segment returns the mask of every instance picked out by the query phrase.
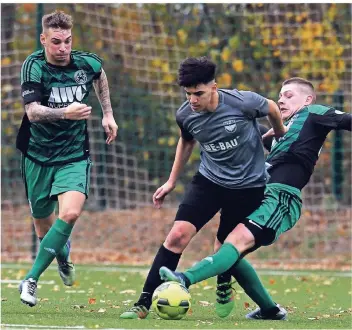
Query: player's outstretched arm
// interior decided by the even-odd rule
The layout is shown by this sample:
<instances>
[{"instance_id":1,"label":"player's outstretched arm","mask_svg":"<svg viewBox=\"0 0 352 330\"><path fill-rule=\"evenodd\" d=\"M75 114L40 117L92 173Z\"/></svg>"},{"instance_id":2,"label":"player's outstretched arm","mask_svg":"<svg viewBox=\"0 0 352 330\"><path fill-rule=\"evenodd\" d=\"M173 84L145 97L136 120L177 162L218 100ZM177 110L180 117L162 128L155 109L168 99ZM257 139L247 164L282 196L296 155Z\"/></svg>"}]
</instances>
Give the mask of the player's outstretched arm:
<instances>
[{"instance_id":1,"label":"player's outstretched arm","mask_svg":"<svg viewBox=\"0 0 352 330\"><path fill-rule=\"evenodd\" d=\"M107 77L105 72L103 68L101 74L97 80L94 80L93 85L96 94L101 106L103 114L102 125L107 135L106 143L109 144L115 140L117 135L118 126L115 121L111 104L109 89Z\"/></svg>"},{"instance_id":2,"label":"player's outstretched arm","mask_svg":"<svg viewBox=\"0 0 352 330\"><path fill-rule=\"evenodd\" d=\"M49 122L61 120L65 119L72 120L81 120L88 119L90 115L91 111L91 107L87 106L86 104L82 104L77 102L73 102L72 104L67 107L61 108L52 108L41 105L39 102L32 102L25 105L25 110L27 114L28 118L30 122Z\"/></svg>"}]
</instances>

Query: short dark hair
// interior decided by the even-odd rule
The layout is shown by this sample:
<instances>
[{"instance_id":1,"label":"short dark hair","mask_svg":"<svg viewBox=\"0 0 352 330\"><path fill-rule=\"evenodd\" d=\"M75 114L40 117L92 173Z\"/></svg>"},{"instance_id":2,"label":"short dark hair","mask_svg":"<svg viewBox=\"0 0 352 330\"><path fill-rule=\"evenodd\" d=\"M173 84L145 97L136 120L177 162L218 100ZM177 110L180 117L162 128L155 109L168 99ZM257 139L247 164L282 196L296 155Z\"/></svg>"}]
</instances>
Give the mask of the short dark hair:
<instances>
[{"instance_id":1,"label":"short dark hair","mask_svg":"<svg viewBox=\"0 0 352 330\"><path fill-rule=\"evenodd\" d=\"M314 93L314 87L312 83L310 81L303 78L297 77L293 77L286 80L282 83L282 86L289 84L295 83L301 85L306 85L304 86L309 87Z\"/></svg>"},{"instance_id":2,"label":"short dark hair","mask_svg":"<svg viewBox=\"0 0 352 330\"><path fill-rule=\"evenodd\" d=\"M317 101L316 100L316 95L315 90L313 85L310 81L300 77L293 77L286 80L282 83L282 87L283 86L290 84L297 84L304 88L307 92L311 93L313 97L313 102Z\"/></svg>"},{"instance_id":3,"label":"short dark hair","mask_svg":"<svg viewBox=\"0 0 352 330\"><path fill-rule=\"evenodd\" d=\"M206 84L215 79L216 64L206 57L202 57L197 58L193 57L190 57L182 61L179 67L178 74L178 82L179 86L185 87L189 87L196 86L200 84Z\"/></svg>"},{"instance_id":4,"label":"short dark hair","mask_svg":"<svg viewBox=\"0 0 352 330\"><path fill-rule=\"evenodd\" d=\"M46 29L53 28L60 28L66 30L67 30L71 29L73 25L73 21L72 16L66 14L62 11L57 10L53 12L42 17L42 25L43 33Z\"/></svg>"}]
</instances>

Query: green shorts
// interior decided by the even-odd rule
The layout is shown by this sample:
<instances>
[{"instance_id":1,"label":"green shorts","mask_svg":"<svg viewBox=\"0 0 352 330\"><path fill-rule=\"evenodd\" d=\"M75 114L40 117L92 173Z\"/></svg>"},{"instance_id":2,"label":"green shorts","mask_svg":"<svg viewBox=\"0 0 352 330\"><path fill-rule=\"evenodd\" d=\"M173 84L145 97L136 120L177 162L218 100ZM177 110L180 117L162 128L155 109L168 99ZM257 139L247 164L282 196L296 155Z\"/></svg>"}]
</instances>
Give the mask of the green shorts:
<instances>
[{"instance_id":1,"label":"green shorts","mask_svg":"<svg viewBox=\"0 0 352 330\"><path fill-rule=\"evenodd\" d=\"M22 176L25 184L26 192L31 211L33 217L38 219L48 217L55 209L57 202L57 195L69 191L78 191L86 195L88 199L88 195L90 180L91 161L89 158L85 160L60 165L50 166L42 166L23 156L22 165Z\"/></svg>"},{"instance_id":2,"label":"green shorts","mask_svg":"<svg viewBox=\"0 0 352 330\"><path fill-rule=\"evenodd\" d=\"M262 232L264 236L266 232L268 237L263 237L261 245L269 245L276 241L281 234L291 229L298 221L301 215L302 203L300 190L288 185L276 183L266 184L264 199L261 205L257 210L250 214L247 218L264 229L270 229Z\"/></svg>"}]
</instances>

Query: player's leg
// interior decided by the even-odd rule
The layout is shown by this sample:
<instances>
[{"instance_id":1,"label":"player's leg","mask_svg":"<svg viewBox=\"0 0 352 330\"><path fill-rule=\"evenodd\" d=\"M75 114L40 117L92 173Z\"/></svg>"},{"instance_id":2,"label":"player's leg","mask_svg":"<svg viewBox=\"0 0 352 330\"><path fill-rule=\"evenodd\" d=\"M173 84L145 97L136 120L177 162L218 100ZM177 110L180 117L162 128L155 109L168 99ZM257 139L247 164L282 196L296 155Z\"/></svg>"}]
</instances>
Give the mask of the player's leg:
<instances>
[{"instance_id":1,"label":"player's leg","mask_svg":"<svg viewBox=\"0 0 352 330\"><path fill-rule=\"evenodd\" d=\"M51 214L53 214L57 203L54 201L50 200L51 183L54 177L55 169L52 167L43 167L35 163L28 159L23 157L22 162L22 173L23 179L32 217L35 219L46 219L45 223L41 225L34 221L36 232L39 237L44 234L49 230L51 225L49 223ZM37 256L30 272L26 275L25 279L21 283L19 289L21 295L20 297L22 302L30 306L36 305L37 300L36 296L37 282L39 277L35 277L36 269L40 268L41 258Z\"/></svg>"},{"instance_id":2,"label":"player's leg","mask_svg":"<svg viewBox=\"0 0 352 330\"><path fill-rule=\"evenodd\" d=\"M223 207L221 211L220 223L217 234L214 249L215 253L221 248L221 244L235 227L239 223L260 206L264 196L265 186L238 190L232 190L227 193L225 198ZM217 288L216 293L217 297L215 305L215 310L218 316L225 317L229 315L234 307L233 283L231 281L231 271L229 270L217 276Z\"/></svg>"},{"instance_id":3,"label":"player's leg","mask_svg":"<svg viewBox=\"0 0 352 330\"><path fill-rule=\"evenodd\" d=\"M231 268L240 257L244 253L256 246L271 244L274 240L285 216L290 214L288 207L284 205L293 201L285 196L280 188L269 184L266 189L265 198L259 208L235 227L226 238L218 252L211 256L205 258L189 269L184 273L175 275L173 279L172 271L161 268L160 273L162 279L167 280L177 280L177 278L186 285L194 284L223 272ZM218 236L220 243L223 239ZM222 223L219 228L220 231Z\"/></svg>"},{"instance_id":4,"label":"player's leg","mask_svg":"<svg viewBox=\"0 0 352 330\"><path fill-rule=\"evenodd\" d=\"M89 184L89 177L91 162L87 160L65 165L61 167L54 167L49 170L54 172L50 195L53 199L58 195L59 205L59 216L53 224L41 242L37 256L31 269L26 275L24 284L22 286L21 300L31 306L36 305L36 299L32 299L28 302L24 298L26 291L26 284L28 283L29 287L27 296L36 296L36 287L34 291L32 283L37 282L40 276L50 264L55 257L63 248L67 242L71 233L74 224L81 212L86 198L88 194ZM34 213L34 207L32 202L32 214L37 218L43 218ZM53 208L49 214L53 212Z\"/></svg>"},{"instance_id":5,"label":"player's leg","mask_svg":"<svg viewBox=\"0 0 352 330\"><path fill-rule=\"evenodd\" d=\"M267 184L266 195L265 201L260 208L247 217L249 221L247 225L256 236L256 240L262 245L268 245L274 243L282 233L292 228L297 222L300 216L302 204L300 191L295 188L279 184ZM261 282L254 271L251 271L252 266L243 259L230 269L233 275L242 287L246 287L245 292L260 306L256 310L246 315L246 318L255 319L287 320L287 311L279 305L273 306L273 302L269 295L264 288L260 290L260 286L252 284ZM258 226L262 227L265 231L259 230ZM256 224L255 228L252 224Z\"/></svg>"},{"instance_id":6,"label":"player's leg","mask_svg":"<svg viewBox=\"0 0 352 330\"><path fill-rule=\"evenodd\" d=\"M39 219L33 218L33 221L36 233L39 240L41 242L46 234L49 230L54 222L56 218L55 212L53 212L47 217ZM65 273L64 273L60 271L61 269L60 265L64 265L65 263L69 262L70 246L70 239L65 245L62 250L59 251L56 257L57 261L59 265L59 273L62 278L64 282L64 284L69 283L69 285L72 285L70 281L68 282L67 283L66 278ZM64 277L61 275L64 274Z\"/></svg>"},{"instance_id":7,"label":"player's leg","mask_svg":"<svg viewBox=\"0 0 352 330\"><path fill-rule=\"evenodd\" d=\"M276 304L272 299L268 292L265 288L253 267L246 259L240 258L230 269L217 277L217 288L216 292L217 296L217 301L215 307L217 315L221 317L227 317L231 312L234 306L233 293L233 284L236 282L240 285L248 296L258 305L261 310L266 310L270 314L274 311L279 312L282 316L282 312L278 309ZM221 245L217 237L214 244L214 251L216 252L220 249ZM234 277L235 282L231 282L232 276Z\"/></svg>"},{"instance_id":8,"label":"player's leg","mask_svg":"<svg viewBox=\"0 0 352 330\"><path fill-rule=\"evenodd\" d=\"M243 288L245 292L259 307L258 309L251 313L247 314L246 318L260 319L259 314L261 317L261 311L269 319L285 320L287 316L287 312L281 307L274 302L268 292L263 285L258 276L252 265L245 259L241 258L230 270L239 285ZM255 315L250 315L254 313L256 311Z\"/></svg>"},{"instance_id":9,"label":"player's leg","mask_svg":"<svg viewBox=\"0 0 352 330\"><path fill-rule=\"evenodd\" d=\"M90 182L90 173L92 164L90 159L86 159L81 161L70 163L63 166L56 172L55 181L52 187L51 196L53 198L57 197L59 200L59 218L70 224L70 223L74 224L81 212L86 198L88 198ZM75 268L70 256L71 242L69 238L63 247L67 253L63 255L59 254L57 256L59 274L65 285L72 286L75 279Z\"/></svg>"},{"instance_id":10,"label":"player's leg","mask_svg":"<svg viewBox=\"0 0 352 330\"><path fill-rule=\"evenodd\" d=\"M221 274L230 268L240 258L241 254L253 248L255 244L255 238L252 232L242 223L238 223L238 219L242 220L245 215L246 209L250 207L252 203L248 203L253 197L255 189L248 189L247 191L243 190L235 192L228 192L229 200L222 209L220 225L217 236L220 242L224 242L218 252L203 259L185 272L181 274L176 274L173 279L172 271L168 270L164 268L160 269L160 274L163 280L177 280L177 278L187 286L196 283L216 275ZM264 193L264 187L257 191L259 198L253 205L255 207L259 205Z\"/></svg>"},{"instance_id":11,"label":"player's leg","mask_svg":"<svg viewBox=\"0 0 352 330\"><path fill-rule=\"evenodd\" d=\"M180 205L175 218L175 222L165 241L160 248L156 255L144 285L142 294L134 306L119 317L128 319L137 318L145 318L148 314L151 304L151 298L154 291L162 282L159 274L159 270L163 265L171 269L176 269L180 258L183 251L197 232L216 214L219 209L219 202L215 196L220 195L213 192L218 187L199 174L196 174L191 182L188 186L186 193Z\"/></svg>"}]
</instances>

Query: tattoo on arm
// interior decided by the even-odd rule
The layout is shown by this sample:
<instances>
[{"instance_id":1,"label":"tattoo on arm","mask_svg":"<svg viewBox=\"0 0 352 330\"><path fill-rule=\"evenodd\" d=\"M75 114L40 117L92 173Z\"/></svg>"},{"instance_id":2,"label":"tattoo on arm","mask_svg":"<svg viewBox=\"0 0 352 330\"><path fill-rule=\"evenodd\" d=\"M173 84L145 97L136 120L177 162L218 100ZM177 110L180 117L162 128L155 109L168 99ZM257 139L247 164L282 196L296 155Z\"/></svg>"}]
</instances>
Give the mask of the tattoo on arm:
<instances>
[{"instance_id":1,"label":"tattoo on arm","mask_svg":"<svg viewBox=\"0 0 352 330\"><path fill-rule=\"evenodd\" d=\"M106 74L103 68L101 74L99 78L100 79L94 80L93 85L98 99L101 105L103 113L104 114L111 112L112 112L112 108L111 104L110 97L108 82Z\"/></svg>"},{"instance_id":2,"label":"tattoo on arm","mask_svg":"<svg viewBox=\"0 0 352 330\"><path fill-rule=\"evenodd\" d=\"M52 108L41 105L39 102L33 102L25 105L25 110L27 114L30 121L33 122L50 122L64 119L64 112L66 108Z\"/></svg>"}]
</instances>

